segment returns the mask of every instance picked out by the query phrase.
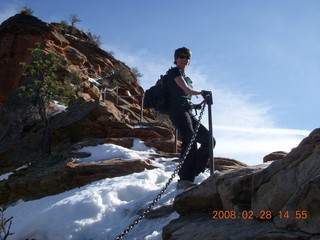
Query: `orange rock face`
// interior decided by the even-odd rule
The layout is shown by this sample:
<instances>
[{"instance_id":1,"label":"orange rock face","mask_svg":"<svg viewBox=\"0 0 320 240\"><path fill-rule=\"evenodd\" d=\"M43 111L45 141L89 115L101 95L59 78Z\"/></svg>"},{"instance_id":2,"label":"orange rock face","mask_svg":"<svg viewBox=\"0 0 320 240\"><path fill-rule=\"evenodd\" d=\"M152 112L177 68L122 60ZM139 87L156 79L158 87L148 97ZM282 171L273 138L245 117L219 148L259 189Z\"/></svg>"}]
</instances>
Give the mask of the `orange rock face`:
<instances>
[{"instance_id":1,"label":"orange rock face","mask_svg":"<svg viewBox=\"0 0 320 240\"><path fill-rule=\"evenodd\" d=\"M39 20L41 24L38 25L36 29L32 28L23 29L23 22L27 18L23 15L16 18L11 18L1 24L0 29L0 109L11 94L13 90L18 84L23 72L23 67L19 64L22 62L29 62L31 57L30 54L25 54L29 51L26 49L34 47L35 42L43 42L45 37L45 33L50 29L48 25L44 23ZM37 21L37 19L29 16L27 19L35 24Z\"/></svg>"},{"instance_id":2,"label":"orange rock face","mask_svg":"<svg viewBox=\"0 0 320 240\"><path fill-rule=\"evenodd\" d=\"M31 58L28 48L35 48L35 43L40 42L47 52L53 52L67 62L71 64L67 71L73 70L77 70L85 83L90 78L98 78L110 76L115 72L115 68L119 66L127 70L131 76L130 86L125 86L127 83L121 84L123 91L129 90L131 94L141 94L143 90L137 83L129 68L122 63L118 61L109 53L101 49L95 44L90 42L86 35L78 30L74 28L74 35L60 33L59 26L61 25L55 23L51 24L46 23L33 16L18 14L1 23L0 29L0 111L5 102L11 95L14 88L18 85L23 73L23 69L20 63L23 62L29 63ZM89 84L85 91L92 99L97 100L99 95L97 87Z\"/></svg>"}]
</instances>

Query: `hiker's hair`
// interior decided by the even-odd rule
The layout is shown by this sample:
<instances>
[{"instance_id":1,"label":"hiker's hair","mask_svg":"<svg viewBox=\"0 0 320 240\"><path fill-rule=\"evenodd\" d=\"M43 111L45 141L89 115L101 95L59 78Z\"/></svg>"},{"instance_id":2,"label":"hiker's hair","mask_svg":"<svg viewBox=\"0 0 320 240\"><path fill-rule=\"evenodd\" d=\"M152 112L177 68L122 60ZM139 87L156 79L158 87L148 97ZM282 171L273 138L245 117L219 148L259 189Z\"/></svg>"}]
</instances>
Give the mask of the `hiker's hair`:
<instances>
[{"instance_id":1,"label":"hiker's hair","mask_svg":"<svg viewBox=\"0 0 320 240\"><path fill-rule=\"evenodd\" d=\"M183 54L187 56L191 57L192 53L191 50L185 47L181 47L183 48L179 48L175 50L174 57L174 64L177 64L176 60L179 56Z\"/></svg>"}]
</instances>

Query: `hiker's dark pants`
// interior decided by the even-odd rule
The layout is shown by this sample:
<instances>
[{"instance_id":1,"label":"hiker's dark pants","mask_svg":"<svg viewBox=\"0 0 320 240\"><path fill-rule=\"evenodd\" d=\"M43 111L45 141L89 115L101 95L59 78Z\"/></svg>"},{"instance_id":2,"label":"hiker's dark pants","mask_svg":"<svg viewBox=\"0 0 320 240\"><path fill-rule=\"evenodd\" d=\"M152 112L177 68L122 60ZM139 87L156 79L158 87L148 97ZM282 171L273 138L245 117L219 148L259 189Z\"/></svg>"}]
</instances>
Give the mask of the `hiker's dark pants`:
<instances>
[{"instance_id":1,"label":"hiker's dark pants","mask_svg":"<svg viewBox=\"0 0 320 240\"><path fill-rule=\"evenodd\" d=\"M198 131L196 138L179 172L180 179L185 180L194 181L195 177L205 170L209 157L209 131L201 124ZM187 110L182 108L174 107L169 108L169 115L171 120L174 125L178 130L182 138L182 142L181 157L182 157L188 146L194 134L197 123L197 121L191 110ZM200 143L200 147L197 149L197 143ZM213 138L213 146L215 145L215 141Z\"/></svg>"}]
</instances>

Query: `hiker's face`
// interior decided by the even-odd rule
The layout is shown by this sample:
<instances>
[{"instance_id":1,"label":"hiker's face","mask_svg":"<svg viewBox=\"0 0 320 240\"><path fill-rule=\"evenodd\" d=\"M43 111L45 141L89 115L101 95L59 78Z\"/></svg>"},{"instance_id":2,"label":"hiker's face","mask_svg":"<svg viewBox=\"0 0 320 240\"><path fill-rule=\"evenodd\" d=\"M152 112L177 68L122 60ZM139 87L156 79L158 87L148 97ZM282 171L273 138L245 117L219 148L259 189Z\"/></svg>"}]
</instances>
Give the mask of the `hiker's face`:
<instances>
[{"instance_id":1,"label":"hiker's face","mask_svg":"<svg viewBox=\"0 0 320 240\"><path fill-rule=\"evenodd\" d=\"M177 64L178 67L180 68L184 68L189 65L190 61L190 56L189 56L185 54L182 54L178 56L176 60Z\"/></svg>"}]
</instances>

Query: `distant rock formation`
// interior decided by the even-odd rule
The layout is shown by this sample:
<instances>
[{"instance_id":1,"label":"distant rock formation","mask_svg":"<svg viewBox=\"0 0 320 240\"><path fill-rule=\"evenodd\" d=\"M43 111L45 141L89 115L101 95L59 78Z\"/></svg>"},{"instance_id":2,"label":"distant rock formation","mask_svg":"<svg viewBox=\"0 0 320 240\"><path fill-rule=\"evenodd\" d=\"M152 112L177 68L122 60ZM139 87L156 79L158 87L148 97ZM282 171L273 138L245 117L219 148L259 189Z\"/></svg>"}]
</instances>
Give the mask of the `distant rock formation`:
<instances>
[{"instance_id":1,"label":"distant rock formation","mask_svg":"<svg viewBox=\"0 0 320 240\"><path fill-rule=\"evenodd\" d=\"M175 210L180 214L179 218L172 221L163 229L163 240L170 240L177 239L181 240L202 239L233 239L237 240L252 239L318 239L320 234L320 128L316 129L295 148L281 160L275 161L269 165L264 164L256 166L239 168L215 173L199 185L187 190L176 197L173 205Z\"/></svg>"},{"instance_id":2,"label":"distant rock formation","mask_svg":"<svg viewBox=\"0 0 320 240\"><path fill-rule=\"evenodd\" d=\"M279 160L283 159L288 153L283 151L276 151L274 152L273 152L267 155L263 158L263 162L268 162L272 161Z\"/></svg>"}]
</instances>

